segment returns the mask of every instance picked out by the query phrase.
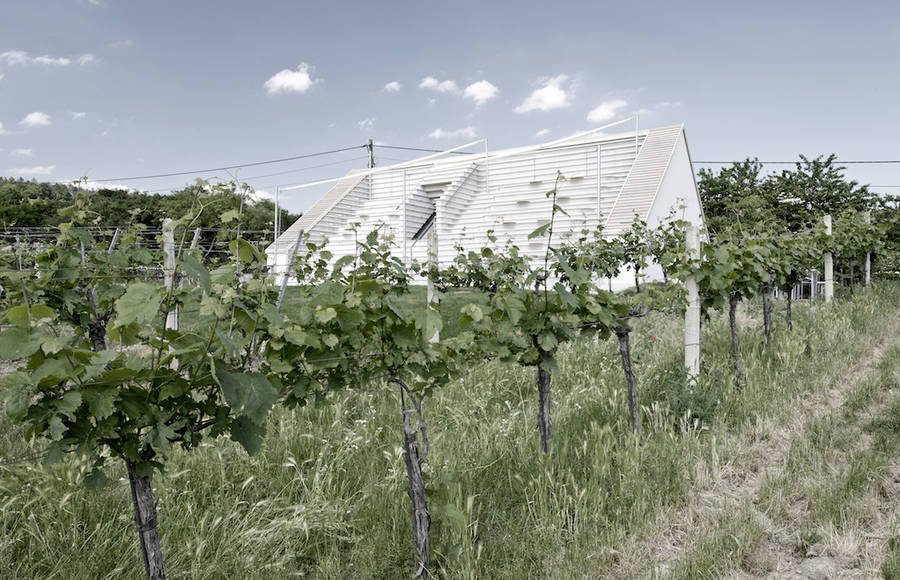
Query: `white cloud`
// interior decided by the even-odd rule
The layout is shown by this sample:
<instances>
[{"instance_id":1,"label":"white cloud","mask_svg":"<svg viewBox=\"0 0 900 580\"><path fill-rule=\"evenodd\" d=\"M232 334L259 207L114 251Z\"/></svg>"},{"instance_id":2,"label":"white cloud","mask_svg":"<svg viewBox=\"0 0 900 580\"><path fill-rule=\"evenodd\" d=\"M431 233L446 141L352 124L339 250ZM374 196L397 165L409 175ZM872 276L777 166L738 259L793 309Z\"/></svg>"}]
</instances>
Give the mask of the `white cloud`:
<instances>
[{"instance_id":1,"label":"white cloud","mask_svg":"<svg viewBox=\"0 0 900 580\"><path fill-rule=\"evenodd\" d=\"M550 131L549 129L541 129L535 133L535 137L542 137L547 135L551 132Z\"/></svg>"},{"instance_id":2,"label":"white cloud","mask_svg":"<svg viewBox=\"0 0 900 580\"><path fill-rule=\"evenodd\" d=\"M384 85L382 90L385 92L399 92L403 86L397 81L390 81Z\"/></svg>"},{"instance_id":3,"label":"white cloud","mask_svg":"<svg viewBox=\"0 0 900 580\"><path fill-rule=\"evenodd\" d=\"M135 42L130 39L121 40L112 42L107 45L110 49L121 49L130 48L134 46Z\"/></svg>"},{"instance_id":4,"label":"white cloud","mask_svg":"<svg viewBox=\"0 0 900 580\"><path fill-rule=\"evenodd\" d=\"M0 135L4 134L7 131L5 131L2 123L0 123Z\"/></svg>"},{"instance_id":5,"label":"white cloud","mask_svg":"<svg viewBox=\"0 0 900 580\"><path fill-rule=\"evenodd\" d=\"M265 200L270 201L274 201L274 194L266 190L255 189L250 191L249 195L252 201L256 202Z\"/></svg>"},{"instance_id":6,"label":"white cloud","mask_svg":"<svg viewBox=\"0 0 900 580\"><path fill-rule=\"evenodd\" d=\"M464 96L473 100L479 106L492 99L498 94L499 90L496 86L486 80L481 80L467 86L464 91Z\"/></svg>"},{"instance_id":7,"label":"white cloud","mask_svg":"<svg viewBox=\"0 0 900 580\"><path fill-rule=\"evenodd\" d=\"M0 73L0 80L1 82L4 77L4 74L2 73Z\"/></svg>"},{"instance_id":8,"label":"white cloud","mask_svg":"<svg viewBox=\"0 0 900 580\"><path fill-rule=\"evenodd\" d=\"M10 155L18 157L33 157L34 155L33 149L27 148L21 148L19 149L15 149L10 152Z\"/></svg>"},{"instance_id":9,"label":"white cloud","mask_svg":"<svg viewBox=\"0 0 900 580\"><path fill-rule=\"evenodd\" d=\"M102 0L88 0L88 3L94 6L104 6Z\"/></svg>"},{"instance_id":10,"label":"white cloud","mask_svg":"<svg viewBox=\"0 0 900 580\"><path fill-rule=\"evenodd\" d=\"M52 57L48 55L43 55L32 58L30 63L40 64L50 66L66 66L71 64L71 59L64 57Z\"/></svg>"},{"instance_id":11,"label":"white cloud","mask_svg":"<svg viewBox=\"0 0 900 580\"><path fill-rule=\"evenodd\" d=\"M51 67L62 67L72 64L72 59L67 57L58 57L47 55L32 56L27 51L11 50L0 53L0 62L3 62L9 66L20 66L24 67L32 65L41 65ZM83 66L97 61L96 55L87 53L80 56L76 59L78 64Z\"/></svg>"},{"instance_id":12,"label":"white cloud","mask_svg":"<svg viewBox=\"0 0 900 580\"><path fill-rule=\"evenodd\" d=\"M371 117L362 120L358 122L358 126L361 131L368 131L373 130L376 119L375 117Z\"/></svg>"},{"instance_id":13,"label":"white cloud","mask_svg":"<svg viewBox=\"0 0 900 580\"><path fill-rule=\"evenodd\" d=\"M138 191L133 188L123 184L118 184L106 182L97 182L88 179L87 181L83 180L79 180L75 185L81 189L91 190L95 191L105 189L128 191ZM73 181L69 180L65 181L60 180L56 182L71 185Z\"/></svg>"},{"instance_id":14,"label":"white cloud","mask_svg":"<svg viewBox=\"0 0 900 580\"><path fill-rule=\"evenodd\" d=\"M15 168L9 169L9 173L22 176L29 175L50 175L55 169L55 165L51 165L47 166L39 166Z\"/></svg>"},{"instance_id":15,"label":"white cloud","mask_svg":"<svg viewBox=\"0 0 900 580\"><path fill-rule=\"evenodd\" d=\"M47 126L51 124L52 120L48 114L41 112L32 112L25 116L19 123L28 127L41 126Z\"/></svg>"},{"instance_id":16,"label":"white cloud","mask_svg":"<svg viewBox=\"0 0 900 580\"><path fill-rule=\"evenodd\" d=\"M454 80L447 79L449 80L440 81L436 78L431 76L427 76L419 83L419 88L435 90L435 91L445 93L451 93L451 94L459 92L458 86Z\"/></svg>"},{"instance_id":17,"label":"white cloud","mask_svg":"<svg viewBox=\"0 0 900 580\"><path fill-rule=\"evenodd\" d=\"M436 139L463 137L468 138L473 138L476 136L476 132L474 128L470 126L454 130L445 130L441 128L437 128L427 136L434 139Z\"/></svg>"},{"instance_id":18,"label":"white cloud","mask_svg":"<svg viewBox=\"0 0 900 580\"><path fill-rule=\"evenodd\" d=\"M264 83L264 87L270 95L283 92L294 92L305 93L314 85L322 81L319 79L313 79L311 75L313 67L303 61L295 70L287 69L283 69L271 77Z\"/></svg>"},{"instance_id":19,"label":"white cloud","mask_svg":"<svg viewBox=\"0 0 900 580\"><path fill-rule=\"evenodd\" d=\"M542 85L541 88L537 89L520 105L513 110L517 113L524 113L532 111L548 111L567 107L571 105L571 100L574 91L569 84L567 75L562 74L555 77L543 79L539 81Z\"/></svg>"},{"instance_id":20,"label":"white cloud","mask_svg":"<svg viewBox=\"0 0 900 580\"><path fill-rule=\"evenodd\" d=\"M28 53L23 51L13 50L0 53L0 60L11 66L26 66L31 63L32 60Z\"/></svg>"},{"instance_id":21,"label":"white cloud","mask_svg":"<svg viewBox=\"0 0 900 580\"><path fill-rule=\"evenodd\" d=\"M601 103L589 112L587 116L588 121L596 123L600 123L608 121L614 118L619 110L627 106L628 103L624 100L620 99L615 99L613 100L605 101Z\"/></svg>"},{"instance_id":22,"label":"white cloud","mask_svg":"<svg viewBox=\"0 0 900 580\"><path fill-rule=\"evenodd\" d=\"M73 120L83 119L86 118L87 113L82 111L78 112L74 111L70 113Z\"/></svg>"}]
</instances>

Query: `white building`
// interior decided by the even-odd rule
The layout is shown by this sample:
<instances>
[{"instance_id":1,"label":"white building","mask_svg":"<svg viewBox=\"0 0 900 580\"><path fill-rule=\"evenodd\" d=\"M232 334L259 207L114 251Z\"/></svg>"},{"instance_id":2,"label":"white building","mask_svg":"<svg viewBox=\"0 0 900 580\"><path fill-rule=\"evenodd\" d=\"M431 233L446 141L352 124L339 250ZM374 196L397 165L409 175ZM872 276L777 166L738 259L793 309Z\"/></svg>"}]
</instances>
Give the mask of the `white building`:
<instances>
[{"instance_id":1,"label":"white building","mask_svg":"<svg viewBox=\"0 0 900 580\"><path fill-rule=\"evenodd\" d=\"M569 215L557 214L553 237L602 226L605 235L613 236L630 226L636 214L653 226L666 217L671 208L680 208L677 215L702 227L703 216L683 125L609 135L595 134L578 136L542 145L467 155L454 155L409 162L395 166L350 172L266 249L269 263L283 273L301 230L317 242L328 240L328 248L336 257L355 254L355 238L349 224L358 223L360 240L374 228L394 235L395 253L407 261L428 259L428 234L434 235L439 263L448 265L456 255L456 245L475 250L489 243L487 233L492 229L500 245L510 238L526 255L543 259L547 238L527 239L528 234L551 218L551 202L545 194L554 187L558 171L566 178L559 183L557 202ZM632 275L625 273L612 283L614 290L634 284ZM649 279L661 277L658 266L646 272Z\"/></svg>"}]
</instances>

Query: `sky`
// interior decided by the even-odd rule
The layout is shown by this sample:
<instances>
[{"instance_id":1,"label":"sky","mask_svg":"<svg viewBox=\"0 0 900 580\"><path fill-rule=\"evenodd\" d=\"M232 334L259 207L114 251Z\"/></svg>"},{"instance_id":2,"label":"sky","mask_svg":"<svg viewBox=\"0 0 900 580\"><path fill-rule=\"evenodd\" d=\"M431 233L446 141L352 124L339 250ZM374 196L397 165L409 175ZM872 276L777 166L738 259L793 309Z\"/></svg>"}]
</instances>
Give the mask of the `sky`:
<instances>
[{"instance_id":1,"label":"sky","mask_svg":"<svg viewBox=\"0 0 900 580\"><path fill-rule=\"evenodd\" d=\"M834 153L842 160L900 160L900 111L900 3L883 1L625 2L518 1L276 1L0 0L0 175L59 181L86 178L158 193L180 188L197 178L245 180L266 196L279 186L335 177L366 165L364 143L372 137L379 166L425 154L385 149L382 145L444 149L486 137L491 150L545 142L637 114L642 128L684 123L694 161L783 160ZM848 165L847 175L882 192L900 194L900 165ZM352 151L248 168L148 179L120 178L214 168L353 147ZM281 202L295 212L310 207L325 188L286 191Z\"/></svg>"}]
</instances>

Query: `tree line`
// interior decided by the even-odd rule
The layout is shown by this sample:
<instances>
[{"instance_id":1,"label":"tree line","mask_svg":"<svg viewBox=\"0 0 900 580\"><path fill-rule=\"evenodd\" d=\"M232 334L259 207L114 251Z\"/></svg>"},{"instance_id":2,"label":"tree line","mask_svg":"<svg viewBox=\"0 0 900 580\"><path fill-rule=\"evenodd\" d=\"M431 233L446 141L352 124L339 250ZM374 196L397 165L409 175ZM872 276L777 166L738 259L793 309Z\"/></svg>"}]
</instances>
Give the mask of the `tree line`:
<instances>
[{"instance_id":1,"label":"tree line","mask_svg":"<svg viewBox=\"0 0 900 580\"><path fill-rule=\"evenodd\" d=\"M242 229L254 232L272 232L275 212L274 202L263 199L254 199L249 188L243 184L228 183L212 185L202 181L166 195L107 188L89 190L74 184L52 183L0 177L0 228L43 227L55 227L69 220L59 211L72 205L77 195L82 197L86 221L96 226L142 226L159 231L164 218L179 219L190 211L198 192L203 191L208 210L199 213L193 223L194 227L207 228L227 227L221 220L221 214L231 211L241 212ZM281 208L281 222L284 229L290 226L299 216Z\"/></svg>"}]
</instances>

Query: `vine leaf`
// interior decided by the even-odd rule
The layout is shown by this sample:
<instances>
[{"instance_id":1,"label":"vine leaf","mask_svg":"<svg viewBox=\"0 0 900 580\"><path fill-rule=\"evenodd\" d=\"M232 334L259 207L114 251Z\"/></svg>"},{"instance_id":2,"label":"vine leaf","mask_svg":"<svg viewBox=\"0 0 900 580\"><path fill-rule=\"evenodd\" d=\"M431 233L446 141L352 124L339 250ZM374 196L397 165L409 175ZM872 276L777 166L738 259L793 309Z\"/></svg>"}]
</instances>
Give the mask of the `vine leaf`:
<instances>
[{"instance_id":1,"label":"vine leaf","mask_svg":"<svg viewBox=\"0 0 900 580\"><path fill-rule=\"evenodd\" d=\"M248 453L252 455L256 453L261 449L265 433L265 426L258 424L245 415L241 415L232 422L230 430L232 439L240 444Z\"/></svg>"},{"instance_id":2,"label":"vine leaf","mask_svg":"<svg viewBox=\"0 0 900 580\"><path fill-rule=\"evenodd\" d=\"M28 329L17 327L0 332L0 358L9 360L25 358L35 353L40 349L42 338L40 334L32 332Z\"/></svg>"},{"instance_id":3,"label":"vine leaf","mask_svg":"<svg viewBox=\"0 0 900 580\"><path fill-rule=\"evenodd\" d=\"M278 396L278 391L265 376L259 373L233 373L226 370L227 366L220 361L213 360L211 366L213 375L216 381L221 387L226 401L237 414L243 414L256 423L262 425L265 421L268 412L276 401Z\"/></svg>"},{"instance_id":4,"label":"vine leaf","mask_svg":"<svg viewBox=\"0 0 900 580\"><path fill-rule=\"evenodd\" d=\"M547 224L542 225L537 228L530 233L529 232L528 239L531 240L543 236L548 230L551 224L547 222Z\"/></svg>"},{"instance_id":5,"label":"vine leaf","mask_svg":"<svg viewBox=\"0 0 900 580\"><path fill-rule=\"evenodd\" d=\"M153 284L138 282L130 285L121 298L116 302L117 326L125 326L133 322L144 324L150 323L158 313L162 300L161 289Z\"/></svg>"},{"instance_id":6,"label":"vine leaf","mask_svg":"<svg viewBox=\"0 0 900 580\"><path fill-rule=\"evenodd\" d=\"M206 296L209 294L211 285L211 277L207 268L202 264L198 258L191 254L185 254L180 261L180 268L191 278L196 281L203 291L203 295Z\"/></svg>"}]
</instances>

